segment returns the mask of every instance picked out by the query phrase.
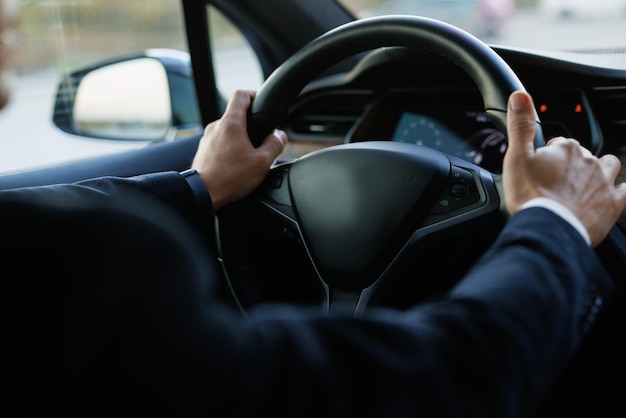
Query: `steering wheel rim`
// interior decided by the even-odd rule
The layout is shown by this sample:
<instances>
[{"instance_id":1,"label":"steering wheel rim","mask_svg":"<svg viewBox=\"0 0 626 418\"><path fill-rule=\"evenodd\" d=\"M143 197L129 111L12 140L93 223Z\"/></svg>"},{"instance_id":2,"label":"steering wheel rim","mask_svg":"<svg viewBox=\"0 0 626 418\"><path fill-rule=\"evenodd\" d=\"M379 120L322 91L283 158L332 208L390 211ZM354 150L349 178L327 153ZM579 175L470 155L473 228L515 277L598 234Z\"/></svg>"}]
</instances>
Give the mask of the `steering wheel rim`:
<instances>
[{"instance_id":1,"label":"steering wheel rim","mask_svg":"<svg viewBox=\"0 0 626 418\"><path fill-rule=\"evenodd\" d=\"M454 228L460 224L502 214L497 183L491 173L468 162L414 145L385 142L368 142L327 148L271 170L265 183L251 198L279 217L301 236L310 259L323 287L325 309L331 309L334 288L339 289L339 300L356 293L348 303L355 312L362 311L380 284L388 275L389 268L406 250L428 235ZM465 70L473 80L483 98L485 112L502 131L506 133L506 113L508 97L513 91L526 90L515 73L497 53L481 41L461 29L437 20L415 16L383 16L355 21L336 28L313 41L295 54L276 70L259 89L248 113L248 131L255 146L283 121L291 104L307 84L328 67L356 54L384 47L408 47L426 49L447 58ZM451 198L447 191L420 186L410 192L415 199L403 205L400 216L408 216L416 210L417 201L425 201L426 208L417 209L422 219L404 224L388 222L368 235L361 236L356 226L347 232L326 237L316 231L319 225L315 219L316 214L333 211L318 202L331 201L343 194L351 194L351 199L363 203L380 193L385 193L386 184L380 183L371 191L371 186L351 188L352 182L345 187L332 185L329 194L325 189L328 184L341 183L333 180L354 175L371 183L376 181L358 161L369 158L372 151L375 155L371 161L391 161L383 170L385 175L392 174L397 164L406 168L402 175L404 179L418 178L413 173L426 171L439 188L452 188L459 177L475 199L441 215L437 210L437 202ZM237 281L250 280L248 268L242 279L231 264L246 265L245 252L231 250L241 244L243 237L238 217L228 207L221 210L217 217L219 251L232 292L237 299ZM374 257L352 249L380 234L387 234L387 223L394 234L384 237L393 243L379 246L386 257L383 261L369 258L348 273L332 265L348 260L328 253L324 246L337 244L340 251L354 257ZM395 209L393 201L382 210L370 212L354 221L355 225L368 223L367 216L377 217ZM332 216L326 216L320 230L331 231L337 224ZM328 178L326 170L314 167L341 167L338 172L330 170L336 177ZM535 138L536 147L545 145L540 127ZM429 154L425 158L415 155L417 148ZM395 196L407 191L396 185ZM343 281L340 277L347 274L354 283ZM224 237L238 230L238 238ZM435 216L436 220L432 225L427 222ZM373 274L367 274L370 268L377 269ZM368 277L362 280L354 278L360 275ZM318 197L309 199L309 192Z\"/></svg>"},{"instance_id":2,"label":"steering wheel rim","mask_svg":"<svg viewBox=\"0 0 626 418\"><path fill-rule=\"evenodd\" d=\"M259 89L248 113L248 132L255 147L282 122L287 114L289 107L308 82L328 67L356 54L383 47L400 46L425 49L442 56L465 70L475 83L483 99L485 112L502 132L506 132L506 111L509 94L517 90L525 90L524 86L512 69L492 48L462 29L438 20L421 16L391 15L356 20L340 26L318 37L288 59L270 75ZM545 144L541 128L537 129L534 143L537 148ZM537 124L541 123L536 115Z\"/></svg>"}]
</instances>

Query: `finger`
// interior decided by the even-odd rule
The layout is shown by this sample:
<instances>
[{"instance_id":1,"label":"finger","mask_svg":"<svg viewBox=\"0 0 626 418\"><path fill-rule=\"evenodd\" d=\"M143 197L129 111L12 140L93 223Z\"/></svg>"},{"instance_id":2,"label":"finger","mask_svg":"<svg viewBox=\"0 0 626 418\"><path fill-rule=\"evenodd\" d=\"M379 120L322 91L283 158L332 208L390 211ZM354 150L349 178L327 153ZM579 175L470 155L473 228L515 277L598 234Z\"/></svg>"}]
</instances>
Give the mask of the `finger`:
<instances>
[{"instance_id":1,"label":"finger","mask_svg":"<svg viewBox=\"0 0 626 418\"><path fill-rule=\"evenodd\" d=\"M516 91L509 96L507 115L508 152L514 156L520 157L534 153L534 140L536 129L536 115L532 99L529 94L523 91Z\"/></svg>"},{"instance_id":2,"label":"finger","mask_svg":"<svg viewBox=\"0 0 626 418\"><path fill-rule=\"evenodd\" d=\"M546 146L559 144L560 143L574 142L578 145L580 145L578 141L572 138L568 138L561 136L556 136L558 137L553 137L549 139L546 143Z\"/></svg>"},{"instance_id":3,"label":"finger","mask_svg":"<svg viewBox=\"0 0 626 418\"><path fill-rule=\"evenodd\" d=\"M623 212L626 208L626 183L620 183L620 184L616 186L616 189L617 199L619 199L619 203L621 207L621 211Z\"/></svg>"},{"instance_id":4,"label":"finger","mask_svg":"<svg viewBox=\"0 0 626 418\"><path fill-rule=\"evenodd\" d=\"M228 103L225 113L237 119L238 121L245 122L248 109L255 95L254 91L242 90L236 90L231 98Z\"/></svg>"},{"instance_id":5,"label":"finger","mask_svg":"<svg viewBox=\"0 0 626 418\"><path fill-rule=\"evenodd\" d=\"M590 150L581 145L579 141L573 138L556 137L549 140L546 144L546 148L560 146L562 150L565 150L570 156L570 158L578 157L582 157L587 160L596 160L597 158ZM541 153L541 149L537 151Z\"/></svg>"},{"instance_id":6,"label":"finger","mask_svg":"<svg viewBox=\"0 0 626 418\"><path fill-rule=\"evenodd\" d=\"M584 158L596 158L596 156L595 155L591 153L591 151L581 145L579 148L581 151Z\"/></svg>"},{"instance_id":7,"label":"finger","mask_svg":"<svg viewBox=\"0 0 626 418\"><path fill-rule=\"evenodd\" d=\"M554 137L546 142L546 146L550 146L561 145L567 147L573 151L575 150L580 152L583 156L588 157L596 157L589 150L582 145L580 143L577 139L573 138L568 138L560 136L558 137Z\"/></svg>"},{"instance_id":8,"label":"finger","mask_svg":"<svg viewBox=\"0 0 626 418\"><path fill-rule=\"evenodd\" d=\"M608 179L614 182L617 178L621 171L622 164L620 160L614 155L610 154L606 154L599 158L600 163L603 170ZM619 205L620 205L622 211L626 210L626 183L623 182L616 185L615 190L615 196Z\"/></svg>"},{"instance_id":9,"label":"finger","mask_svg":"<svg viewBox=\"0 0 626 418\"><path fill-rule=\"evenodd\" d=\"M282 130L276 129L273 133L267 136L259 147L259 151L260 150L266 153L273 161L283 151L284 147L288 140L286 133Z\"/></svg>"},{"instance_id":10,"label":"finger","mask_svg":"<svg viewBox=\"0 0 626 418\"><path fill-rule=\"evenodd\" d=\"M606 154L599 158L600 163L603 171L607 178L615 181L621 170L621 163L619 159L614 155L610 154Z\"/></svg>"}]
</instances>

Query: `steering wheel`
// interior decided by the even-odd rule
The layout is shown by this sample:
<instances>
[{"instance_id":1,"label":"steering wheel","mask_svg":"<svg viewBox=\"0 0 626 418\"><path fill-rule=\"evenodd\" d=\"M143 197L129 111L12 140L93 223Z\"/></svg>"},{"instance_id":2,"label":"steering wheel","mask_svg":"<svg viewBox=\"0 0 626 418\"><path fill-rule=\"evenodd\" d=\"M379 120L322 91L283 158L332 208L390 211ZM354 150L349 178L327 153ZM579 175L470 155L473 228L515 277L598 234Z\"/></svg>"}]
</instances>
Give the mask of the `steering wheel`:
<instances>
[{"instance_id":1,"label":"steering wheel","mask_svg":"<svg viewBox=\"0 0 626 418\"><path fill-rule=\"evenodd\" d=\"M278 224L278 229L301 244L319 285L322 306L325 310L348 309L357 313L363 310L415 253L439 242L446 243L467 232L476 237L492 227L497 230L502 225L504 216L498 189L499 177L470 163L429 148L387 141L346 144L327 148L272 168L265 182L250 198L222 210L216 216L218 249L231 289L242 306L252 304L245 300L252 281L256 280L249 259L259 247L246 247L246 219L263 212L264 222ZM425 49L448 59L465 70L473 80L483 98L484 110L498 127L505 133L507 101L511 92L525 89L514 72L499 55L481 41L461 29L437 20L415 16L384 16L353 21L326 33L300 50L272 73L258 91L248 116L249 134L255 146L280 124L287 114L290 106L305 86L324 70L350 56L383 47L403 47ZM543 146L542 130L538 127L535 146ZM280 254L272 261L280 264Z\"/></svg>"}]
</instances>

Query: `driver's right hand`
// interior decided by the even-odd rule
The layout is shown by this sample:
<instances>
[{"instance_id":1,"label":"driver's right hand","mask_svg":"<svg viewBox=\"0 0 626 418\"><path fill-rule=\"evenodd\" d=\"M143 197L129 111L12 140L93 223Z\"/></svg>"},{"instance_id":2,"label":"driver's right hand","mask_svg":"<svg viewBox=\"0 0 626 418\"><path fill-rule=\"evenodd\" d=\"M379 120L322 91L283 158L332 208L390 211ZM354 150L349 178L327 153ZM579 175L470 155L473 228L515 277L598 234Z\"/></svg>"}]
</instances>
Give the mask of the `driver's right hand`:
<instances>
[{"instance_id":1,"label":"driver's right hand","mask_svg":"<svg viewBox=\"0 0 626 418\"><path fill-rule=\"evenodd\" d=\"M532 98L527 92L517 91L509 97L507 117L508 148L504 158L503 173L504 196L507 209L511 214L516 213L523 204L534 198L545 197L560 203L576 217L587 231L592 247L598 245L606 236L626 207L626 183L615 184L622 165L616 156L608 154L599 158L583 147L575 139L558 137L549 140L545 147L535 148L533 142L536 126L536 114Z\"/></svg>"}]
</instances>

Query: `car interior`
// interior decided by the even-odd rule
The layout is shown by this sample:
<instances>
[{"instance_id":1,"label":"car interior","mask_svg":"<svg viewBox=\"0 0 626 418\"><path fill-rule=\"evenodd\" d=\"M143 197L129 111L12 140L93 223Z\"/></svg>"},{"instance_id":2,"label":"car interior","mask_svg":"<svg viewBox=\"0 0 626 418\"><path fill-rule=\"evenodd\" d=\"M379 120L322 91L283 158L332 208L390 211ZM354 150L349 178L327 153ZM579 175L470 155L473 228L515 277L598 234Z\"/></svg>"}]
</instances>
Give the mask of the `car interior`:
<instances>
[{"instance_id":1,"label":"car interior","mask_svg":"<svg viewBox=\"0 0 626 418\"><path fill-rule=\"evenodd\" d=\"M181 0L180 5L188 45L184 55L158 48L109 58L66 72L59 81L51 119L57 128L67 133L105 139L118 134L78 123L81 90L102 69L147 58L158 61L167 81L173 124L165 128L168 139L125 152L0 174L0 189L73 182L101 176L130 176L159 171L183 171L189 167L205 125L220 117L228 100L216 83L217 60L211 35L211 13L219 13L244 35L260 65L263 80L249 114L248 131L255 145L276 127L286 130L290 141L260 188L252 195L216 214L214 234L205 238L214 245L225 271L224 298L243 312L259 303L285 303L319 306L327 312L348 309L356 314L375 306L404 309L439 295L455 284L491 244L508 216L502 202L501 178L503 158L507 148L505 124L507 98L512 91L525 88L534 98L539 120L536 146L556 136L573 137L596 155L614 153L624 164L618 181L626 181L626 50L562 51L489 44L446 22L416 15L389 15L358 19L342 5L332 0L272 2L274 7L261 7L256 0ZM539 416L624 416L625 408L626 371L623 326L626 315L626 216L624 212L607 239L596 250L619 290L541 410Z\"/></svg>"}]
</instances>

